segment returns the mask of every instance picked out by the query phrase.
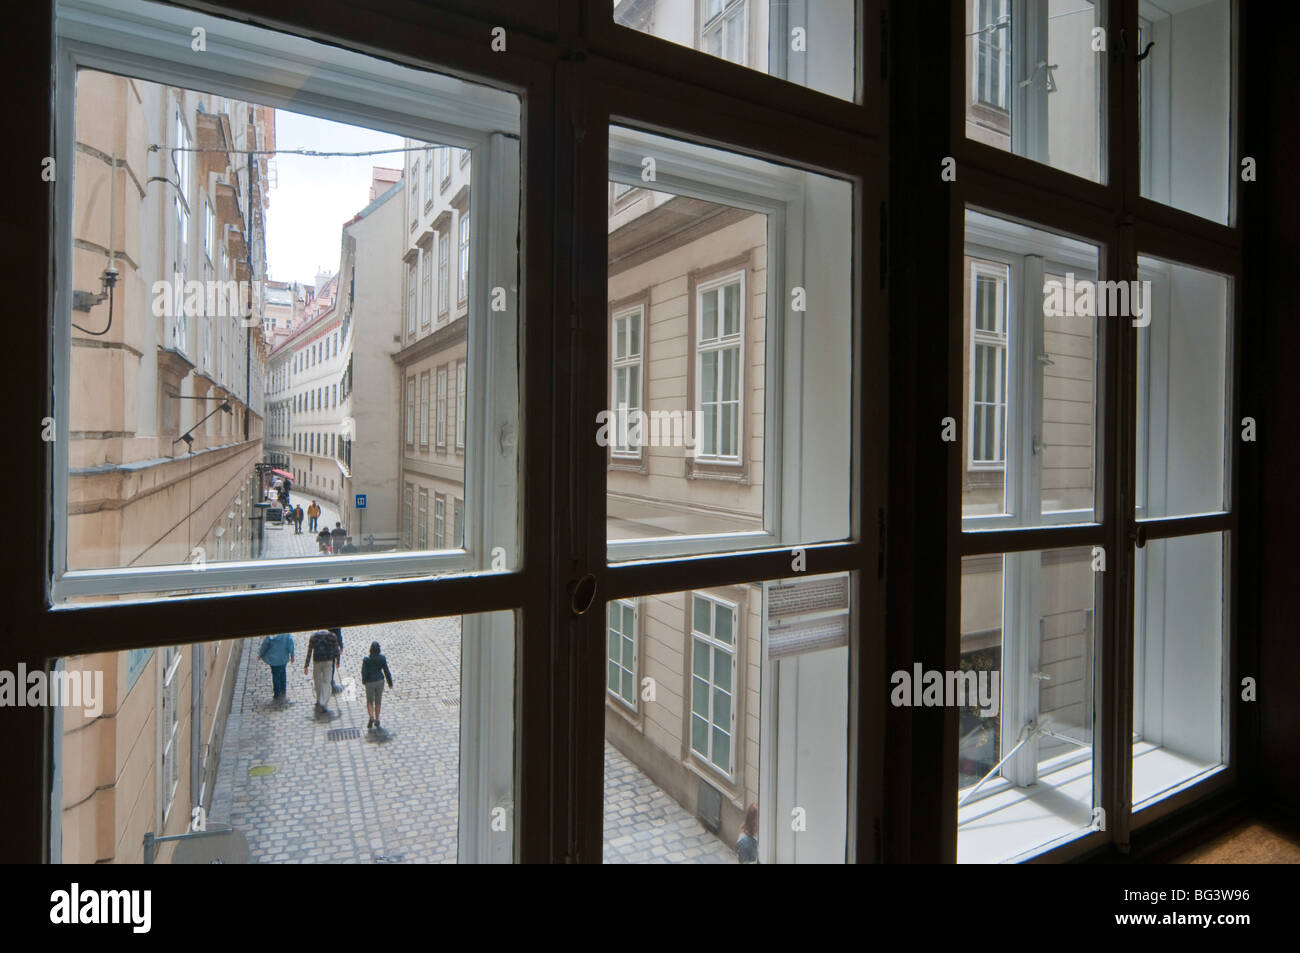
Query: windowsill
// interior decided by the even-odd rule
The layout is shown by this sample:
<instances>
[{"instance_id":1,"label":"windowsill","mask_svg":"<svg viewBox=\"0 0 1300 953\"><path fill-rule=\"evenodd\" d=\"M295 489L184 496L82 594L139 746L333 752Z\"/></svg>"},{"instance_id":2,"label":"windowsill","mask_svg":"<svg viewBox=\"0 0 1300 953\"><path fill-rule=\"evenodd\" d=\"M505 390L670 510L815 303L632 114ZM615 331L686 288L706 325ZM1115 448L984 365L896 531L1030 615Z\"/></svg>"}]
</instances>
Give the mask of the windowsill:
<instances>
[{"instance_id":1,"label":"windowsill","mask_svg":"<svg viewBox=\"0 0 1300 953\"><path fill-rule=\"evenodd\" d=\"M1132 788L1134 814L1151 805L1196 784L1225 767L1222 763L1213 764L1143 741L1135 741L1133 745Z\"/></svg>"},{"instance_id":2,"label":"windowsill","mask_svg":"<svg viewBox=\"0 0 1300 953\"><path fill-rule=\"evenodd\" d=\"M965 805L958 810L958 863L1000 863L1020 860L1091 832L1093 783L1091 758L1085 758L1043 774L1031 788L1008 787L1004 790Z\"/></svg>"}]
</instances>

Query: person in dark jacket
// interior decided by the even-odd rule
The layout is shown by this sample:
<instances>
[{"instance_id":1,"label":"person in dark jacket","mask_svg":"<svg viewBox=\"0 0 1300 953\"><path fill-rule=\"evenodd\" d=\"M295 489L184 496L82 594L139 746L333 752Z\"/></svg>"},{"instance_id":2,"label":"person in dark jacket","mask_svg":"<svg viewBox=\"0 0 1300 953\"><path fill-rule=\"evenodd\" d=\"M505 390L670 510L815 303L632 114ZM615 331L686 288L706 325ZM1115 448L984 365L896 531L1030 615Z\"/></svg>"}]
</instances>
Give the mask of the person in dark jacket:
<instances>
[{"instance_id":1,"label":"person in dark jacket","mask_svg":"<svg viewBox=\"0 0 1300 953\"><path fill-rule=\"evenodd\" d=\"M389 688L393 688L393 679L385 656L381 654L379 642L372 642L369 655L362 660L362 681L365 689L368 715L368 728L380 729L380 710L385 678Z\"/></svg>"},{"instance_id":2,"label":"person in dark jacket","mask_svg":"<svg viewBox=\"0 0 1300 953\"><path fill-rule=\"evenodd\" d=\"M304 512L300 504L294 508L294 514L295 530L296 534L301 534L302 530L302 526L304 519Z\"/></svg>"},{"instance_id":3,"label":"person in dark jacket","mask_svg":"<svg viewBox=\"0 0 1300 953\"><path fill-rule=\"evenodd\" d=\"M331 532L331 550L335 553L339 553L344 545L347 535L346 531L342 528L340 523L336 522L335 527Z\"/></svg>"},{"instance_id":4,"label":"person in dark jacket","mask_svg":"<svg viewBox=\"0 0 1300 953\"><path fill-rule=\"evenodd\" d=\"M332 674L339 655L338 643L334 634L328 630L318 630L310 638L304 666L304 675L311 666L315 695L315 711L319 714L328 714L327 704L331 696Z\"/></svg>"},{"instance_id":5,"label":"person in dark jacket","mask_svg":"<svg viewBox=\"0 0 1300 953\"><path fill-rule=\"evenodd\" d=\"M341 632L341 628L336 627L329 630L335 637L338 649L338 656L336 660L334 670L331 676L332 690L332 694L338 694L343 691L343 687L339 685L337 678L337 674L342 663L341 659L343 648L343 640Z\"/></svg>"}]
</instances>

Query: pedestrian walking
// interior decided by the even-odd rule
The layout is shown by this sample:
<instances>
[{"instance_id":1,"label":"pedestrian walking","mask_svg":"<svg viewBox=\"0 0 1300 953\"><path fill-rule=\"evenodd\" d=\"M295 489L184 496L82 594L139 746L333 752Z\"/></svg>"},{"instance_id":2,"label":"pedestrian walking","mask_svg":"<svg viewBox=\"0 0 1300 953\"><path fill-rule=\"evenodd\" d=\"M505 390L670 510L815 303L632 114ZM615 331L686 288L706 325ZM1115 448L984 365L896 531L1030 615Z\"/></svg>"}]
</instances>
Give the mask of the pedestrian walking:
<instances>
[{"instance_id":1,"label":"pedestrian walking","mask_svg":"<svg viewBox=\"0 0 1300 953\"><path fill-rule=\"evenodd\" d=\"M335 663L334 670L331 676L332 694L338 694L343 691L337 680L336 675L342 663L343 640L341 632L341 628L336 627L329 630L335 637L338 648L338 656Z\"/></svg>"},{"instance_id":2,"label":"pedestrian walking","mask_svg":"<svg viewBox=\"0 0 1300 953\"><path fill-rule=\"evenodd\" d=\"M332 674L339 652L336 637L330 630L317 630L310 638L304 668L304 675L311 666L315 696L315 710L319 715L328 713L328 702L331 696Z\"/></svg>"},{"instance_id":3,"label":"pedestrian walking","mask_svg":"<svg viewBox=\"0 0 1300 953\"><path fill-rule=\"evenodd\" d=\"M273 685L273 701L283 700L287 694L286 666L294 661L295 646L292 637L288 632L265 637L259 649L258 657L270 667Z\"/></svg>"},{"instance_id":4,"label":"pedestrian walking","mask_svg":"<svg viewBox=\"0 0 1300 953\"><path fill-rule=\"evenodd\" d=\"M340 523L336 522L335 527L331 532L331 550L336 553L340 552L345 543L347 535L346 531L342 528Z\"/></svg>"},{"instance_id":5,"label":"pedestrian walking","mask_svg":"<svg viewBox=\"0 0 1300 953\"><path fill-rule=\"evenodd\" d=\"M380 651L380 644L376 641L371 644L369 654L362 662L362 680L366 695L367 712L369 717L367 729L381 730L380 711L385 678L389 688L393 688L393 679L386 658Z\"/></svg>"},{"instance_id":6,"label":"pedestrian walking","mask_svg":"<svg viewBox=\"0 0 1300 953\"><path fill-rule=\"evenodd\" d=\"M304 520L304 512L300 504L294 508L294 518L296 534L301 534L302 530L302 524Z\"/></svg>"},{"instance_id":7,"label":"pedestrian walking","mask_svg":"<svg viewBox=\"0 0 1300 953\"><path fill-rule=\"evenodd\" d=\"M332 538L328 528L321 528L317 536L318 545L319 549L322 554L330 554L332 551L331 544Z\"/></svg>"},{"instance_id":8,"label":"pedestrian walking","mask_svg":"<svg viewBox=\"0 0 1300 953\"><path fill-rule=\"evenodd\" d=\"M757 863L758 808L756 804L751 804L747 810L738 840L736 850L739 863L744 864Z\"/></svg>"},{"instance_id":9,"label":"pedestrian walking","mask_svg":"<svg viewBox=\"0 0 1300 953\"><path fill-rule=\"evenodd\" d=\"M318 527L318 520L322 512L317 502L313 499L307 511L307 516L309 520L309 531L316 531Z\"/></svg>"}]
</instances>

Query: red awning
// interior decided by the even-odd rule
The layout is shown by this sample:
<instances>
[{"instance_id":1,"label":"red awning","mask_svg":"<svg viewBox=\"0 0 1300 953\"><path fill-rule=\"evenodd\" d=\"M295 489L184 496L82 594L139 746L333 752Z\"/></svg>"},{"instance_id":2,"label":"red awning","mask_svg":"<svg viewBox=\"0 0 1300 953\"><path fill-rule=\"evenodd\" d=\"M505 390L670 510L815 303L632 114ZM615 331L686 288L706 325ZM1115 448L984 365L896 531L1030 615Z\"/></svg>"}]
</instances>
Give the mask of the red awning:
<instances>
[{"instance_id":1,"label":"red awning","mask_svg":"<svg viewBox=\"0 0 1300 953\"><path fill-rule=\"evenodd\" d=\"M291 473L280 469L274 469L270 472L275 475L280 476L286 479L293 480L295 476Z\"/></svg>"}]
</instances>

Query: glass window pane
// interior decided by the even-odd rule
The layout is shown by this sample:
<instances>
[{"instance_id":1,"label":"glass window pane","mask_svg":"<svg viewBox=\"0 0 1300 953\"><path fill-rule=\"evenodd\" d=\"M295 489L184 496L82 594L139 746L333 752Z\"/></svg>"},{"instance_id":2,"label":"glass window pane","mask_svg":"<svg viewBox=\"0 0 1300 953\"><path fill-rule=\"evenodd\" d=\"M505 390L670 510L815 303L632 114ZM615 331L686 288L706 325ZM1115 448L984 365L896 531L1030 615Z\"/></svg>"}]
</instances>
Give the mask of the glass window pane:
<instances>
[{"instance_id":1,"label":"glass window pane","mask_svg":"<svg viewBox=\"0 0 1300 953\"><path fill-rule=\"evenodd\" d=\"M693 643L693 674L706 679L710 676L710 657L708 645L697 638Z\"/></svg>"},{"instance_id":2,"label":"glass window pane","mask_svg":"<svg viewBox=\"0 0 1300 953\"><path fill-rule=\"evenodd\" d=\"M1149 308L1138 328L1137 421L1137 501L1139 518L1172 517L1222 511L1225 505L1229 418L1228 410L1229 282L1225 276L1148 257L1138 257L1139 277Z\"/></svg>"},{"instance_id":3,"label":"glass window pane","mask_svg":"<svg viewBox=\"0 0 1300 953\"><path fill-rule=\"evenodd\" d=\"M748 812L757 816L757 851L761 863L843 863L847 838L850 576L842 574L738 585L700 593L676 592L640 597L640 660L655 688L631 716L615 695L607 696L605 763L605 862L736 863L738 840ZM717 603L730 635L730 649L691 636L696 608ZM790 829L791 810L800 806L818 822L797 833Z\"/></svg>"},{"instance_id":4,"label":"glass window pane","mask_svg":"<svg viewBox=\"0 0 1300 953\"><path fill-rule=\"evenodd\" d=\"M1099 448L1097 440L1103 324L1127 320L1142 306L1140 296L1131 297L1128 283L1097 281L1099 250L1095 245L967 209L964 261L963 372L965 382L967 423L963 430L963 529L970 530L1095 521Z\"/></svg>"},{"instance_id":5,"label":"glass window pane","mask_svg":"<svg viewBox=\"0 0 1300 953\"><path fill-rule=\"evenodd\" d=\"M958 843L958 862L999 862L1027 855L1062 838L1084 834L1091 828L1096 797L1093 781L1096 648L1094 638L1098 591L1091 548L964 557L961 568L961 660L956 673L923 673L921 687L912 682L915 673L895 672L894 704L952 705L960 709ZM926 701L925 682L938 686Z\"/></svg>"},{"instance_id":6,"label":"glass window pane","mask_svg":"<svg viewBox=\"0 0 1300 953\"><path fill-rule=\"evenodd\" d=\"M712 601L700 597L693 597L693 625L694 631L707 635L712 634L713 629L712 622Z\"/></svg>"},{"instance_id":7,"label":"glass window pane","mask_svg":"<svg viewBox=\"0 0 1300 953\"><path fill-rule=\"evenodd\" d=\"M699 338L702 342L714 339L718 336L718 290L714 289L704 293L701 297L701 325Z\"/></svg>"},{"instance_id":8,"label":"glass window pane","mask_svg":"<svg viewBox=\"0 0 1300 953\"><path fill-rule=\"evenodd\" d=\"M515 614L499 612L307 631L270 632L247 638L67 657L55 661L49 686L63 703L51 705L53 755L62 769L53 775L51 827L56 863L145 863L143 836L123 836L126 820L161 837L186 833L200 805L209 831L232 827L230 834L156 844L155 863L510 863L514 837L480 821L502 807L511 833L516 829L514 777ZM358 783L380 774L390 782L365 791L366 810L358 810ZM133 725L131 744L113 758L115 731ZM335 634L343 641L337 661L316 662ZM396 750L426 745L429 756L392 759ZM397 690L390 691L383 669L369 654L374 641ZM310 674L303 673L310 647ZM315 710L322 698L328 713Z\"/></svg>"},{"instance_id":9,"label":"glass window pane","mask_svg":"<svg viewBox=\"0 0 1300 953\"><path fill-rule=\"evenodd\" d=\"M479 540L489 538L517 563L517 460L484 453L483 415L517 419L516 321L508 317L486 322L487 302L475 293L449 316L470 329L434 350L410 346L436 329L413 320L431 296L433 239L471 189L471 169L493 169L492 178L472 185L482 196L483 220L503 223L483 244L492 269L512 272L518 241L518 143L510 135L484 139L482 130L509 129L520 105L515 95L243 24L153 4L121 0L122 22L107 20L91 45L110 62L122 34L150 20L168 40L152 52L161 65L124 63L119 73L82 68L60 95L74 120L65 153L84 157L71 170L71 207L59 210L72 260L58 294L68 303L57 331L68 372L55 381L58 433L73 435L56 447L55 601L96 601L121 595L172 594L487 569L492 557ZM456 103L436 120L441 133L477 143L483 160L457 167L443 196L419 195L417 165L433 143L370 127L374 101L350 103L320 95L341 88L340 72L390 102ZM426 445L427 374L460 361L493 369L491 394L470 376L465 451ZM402 494L409 485L414 494L470 503L471 550L431 561L410 556L419 534L408 532ZM294 107L151 82L149 71L194 62L186 35L201 24L217 48L204 64L230 90L300 89ZM108 299L83 312L73 307L73 293L111 266L120 273L110 328ZM138 195L131 183L158 180L149 142L179 166ZM194 214L178 222L170 213L175 179ZM250 194L265 212L253 228L245 222ZM346 570L321 567L323 557L354 557ZM56 19L69 31L83 14L70 8ZM139 130L139 149L119 139L123 128ZM444 390L438 388L438 431L444 437ZM405 128L432 125L431 118L406 117ZM162 574L158 566L205 571Z\"/></svg>"},{"instance_id":10,"label":"glass window pane","mask_svg":"<svg viewBox=\"0 0 1300 953\"><path fill-rule=\"evenodd\" d=\"M670 41L841 99L855 99L855 38L859 32L854 0L820 0L796 5L784 0L613 0L613 19L616 24Z\"/></svg>"},{"instance_id":11,"label":"glass window pane","mask_svg":"<svg viewBox=\"0 0 1300 953\"><path fill-rule=\"evenodd\" d=\"M1172 793L1186 783L1218 768L1225 759L1224 734L1227 727L1226 655L1225 534L1215 533L1150 541L1136 552L1133 741L1132 792L1135 811Z\"/></svg>"},{"instance_id":12,"label":"glass window pane","mask_svg":"<svg viewBox=\"0 0 1300 953\"><path fill-rule=\"evenodd\" d=\"M713 749L711 755L712 762L720 769L727 772L731 771L730 760L730 736L722 729L714 727L712 731L712 739Z\"/></svg>"},{"instance_id":13,"label":"glass window pane","mask_svg":"<svg viewBox=\"0 0 1300 953\"><path fill-rule=\"evenodd\" d=\"M1231 120L1234 78L1232 67L1233 20L1231 0L1203 0L1193 3L1155 3L1139 0L1140 43L1147 56L1140 64L1141 186L1143 196L1219 223L1229 223L1230 180L1234 177Z\"/></svg>"},{"instance_id":14,"label":"glass window pane","mask_svg":"<svg viewBox=\"0 0 1300 953\"><path fill-rule=\"evenodd\" d=\"M732 633L733 617L730 608L722 605L717 605L715 611L715 629L714 636L718 641L728 644L732 642Z\"/></svg>"},{"instance_id":15,"label":"glass window pane","mask_svg":"<svg viewBox=\"0 0 1300 953\"><path fill-rule=\"evenodd\" d=\"M754 548L765 544L846 538L848 532L852 451L851 404L854 345L852 184L725 151L615 126L610 128L610 180L635 187L609 206L607 294L612 316L630 313L632 345L640 350L635 379L641 394L629 400L641 438L635 453L618 453L617 406L599 410L594 430L598 445L609 448L607 536L611 561ZM611 395L617 394L620 338L611 328L607 371ZM645 159L654 159L661 180L649 189L641 178ZM781 453L781 435L799 440L802 453ZM769 378L783 381L779 393L765 385Z\"/></svg>"},{"instance_id":16,"label":"glass window pane","mask_svg":"<svg viewBox=\"0 0 1300 953\"><path fill-rule=\"evenodd\" d=\"M1100 24L1100 5L1090 0L967 0L966 137L1093 181L1104 181L1101 158L1104 129L1101 92L1105 82L1107 55L1092 33Z\"/></svg>"},{"instance_id":17,"label":"glass window pane","mask_svg":"<svg viewBox=\"0 0 1300 953\"><path fill-rule=\"evenodd\" d=\"M693 715L691 719L691 746L694 751L704 753L708 747L708 722L701 718ZM610 753L607 748L607 759Z\"/></svg>"}]
</instances>

